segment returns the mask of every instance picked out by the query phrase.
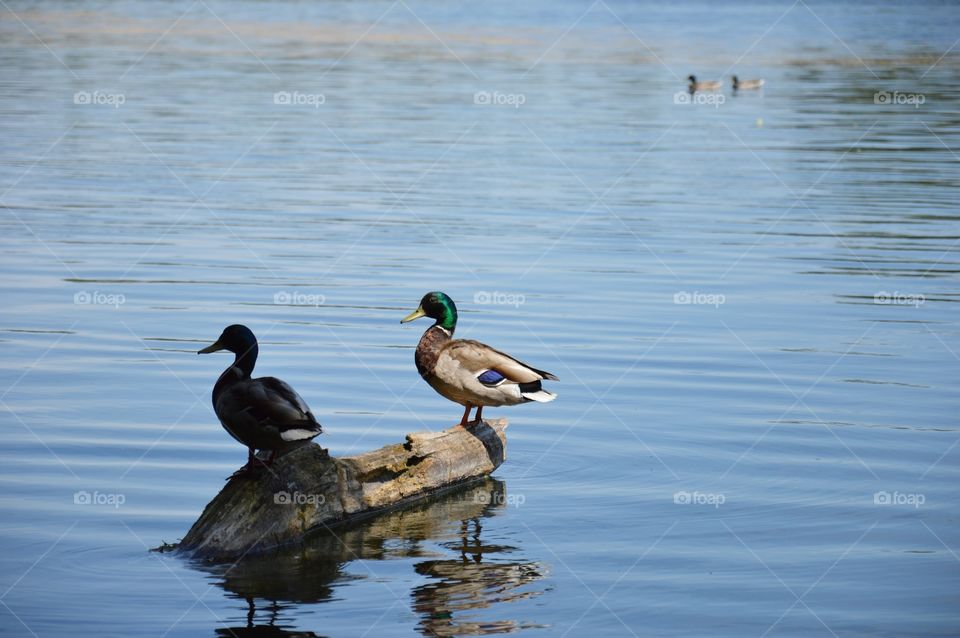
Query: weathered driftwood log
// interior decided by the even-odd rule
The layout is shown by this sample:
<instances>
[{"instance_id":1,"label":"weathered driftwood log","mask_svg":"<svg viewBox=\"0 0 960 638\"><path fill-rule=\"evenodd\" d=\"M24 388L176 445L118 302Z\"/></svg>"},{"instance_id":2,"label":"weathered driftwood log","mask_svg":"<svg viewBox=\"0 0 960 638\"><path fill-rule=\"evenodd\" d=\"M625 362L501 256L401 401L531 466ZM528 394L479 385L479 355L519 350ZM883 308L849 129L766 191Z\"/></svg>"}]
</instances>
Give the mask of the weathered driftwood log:
<instances>
[{"instance_id":1,"label":"weathered driftwood log","mask_svg":"<svg viewBox=\"0 0 960 638\"><path fill-rule=\"evenodd\" d=\"M406 441L356 456L333 458L321 447L312 443L298 447L278 458L270 469L255 479L234 479L213 499L179 544L178 551L192 557L214 561L229 560L302 541L310 532L345 524L399 507L490 474L504 461L507 420L487 421L470 429L456 427L438 432L420 432L407 435Z\"/></svg>"}]
</instances>

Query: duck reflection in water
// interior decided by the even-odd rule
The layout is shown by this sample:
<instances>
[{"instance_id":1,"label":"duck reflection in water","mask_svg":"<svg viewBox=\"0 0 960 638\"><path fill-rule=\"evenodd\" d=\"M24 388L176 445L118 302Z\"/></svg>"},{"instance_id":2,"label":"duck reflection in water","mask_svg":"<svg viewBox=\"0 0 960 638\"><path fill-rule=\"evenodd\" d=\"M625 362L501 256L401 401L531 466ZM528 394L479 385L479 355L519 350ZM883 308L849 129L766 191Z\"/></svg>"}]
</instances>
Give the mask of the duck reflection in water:
<instances>
[{"instance_id":1,"label":"duck reflection in water","mask_svg":"<svg viewBox=\"0 0 960 638\"><path fill-rule=\"evenodd\" d=\"M484 553L493 555L512 552L517 549L509 546L485 545L480 538L482 527L481 519L477 518L462 522L460 530L459 558L427 561L416 564L416 572L435 580L413 589L414 609L423 617L417 628L426 636L441 636L479 635L501 633L511 633L517 630L539 626L514 620L487 621L460 619L460 615L466 616L470 610L484 609L496 604L526 599L539 595L542 591L525 587L545 577L544 567L536 563L484 561Z\"/></svg>"},{"instance_id":2,"label":"duck reflection in water","mask_svg":"<svg viewBox=\"0 0 960 638\"><path fill-rule=\"evenodd\" d=\"M547 567L541 563L518 559L520 548L489 543L482 540L483 524L487 518L504 513L507 501L504 483L490 478L478 484L430 500L416 507L387 513L361 525L315 535L303 547L273 554L247 558L234 565L196 565L200 569L217 576L218 585L234 597L247 602L246 626L218 627L215 635L243 637L318 636L310 632L296 630L302 605L331 601L334 587L362 578L348 568L357 559L368 561L407 559L414 571L430 580L412 590L412 609L421 617L415 628L426 636L443 636L495 634L542 626L516 619L490 620L488 610L499 616L510 612L502 604L528 599L542 593ZM314 609L309 618L322 618L323 608ZM258 610L256 600L269 602ZM375 564L368 570L375 574Z\"/></svg>"},{"instance_id":3,"label":"duck reflection in water","mask_svg":"<svg viewBox=\"0 0 960 638\"><path fill-rule=\"evenodd\" d=\"M319 634L309 631L299 631L291 629L286 629L276 624L279 618L281 610L285 607L274 601L268 606L269 620L268 624L256 624L255 621L257 612L255 599L248 597L247 625L243 627L226 627L216 629L216 637L221 638L320 638Z\"/></svg>"}]
</instances>

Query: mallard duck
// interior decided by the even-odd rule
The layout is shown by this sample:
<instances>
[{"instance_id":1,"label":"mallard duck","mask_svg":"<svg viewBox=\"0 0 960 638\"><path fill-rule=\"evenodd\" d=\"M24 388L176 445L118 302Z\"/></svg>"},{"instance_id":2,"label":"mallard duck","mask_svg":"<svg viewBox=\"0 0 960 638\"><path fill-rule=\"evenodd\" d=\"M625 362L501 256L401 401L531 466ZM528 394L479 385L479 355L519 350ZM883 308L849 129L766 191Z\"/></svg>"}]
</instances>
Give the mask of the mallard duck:
<instances>
[{"instance_id":1,"label":"mallard duck","mask_svg":"<svg viewBox=\"0 0 960 638\"><path fill-rule=\"evenodd\" d=\"M722 88L722 82L714 80L697 81L695 75L691 75L687 77L689 81L688 89L691 93L699 91L715 91Z\"/></svg>"},{"instance_id":2,"label":"mallard duck","mask_svg":"<svg viewBox=\"0 0 960 638\"><path fill-rule=\"evenodd\" d=\"M739 80L737 76L733 74L732 79L733 90L748 90L761 88L764 84L764 79Z\"/></svg>"},{"instance_id":3,"label":"mallard duck","mask_svg":"<svg viewBox=\"0 0 960 638\"><path fill-rule=\"evenodd\" d=\"M198 351L198 355L225 350L235 353L235 360L220 376L213 389L212 398L214 410L225 430L235 439L248 448L248 463L230 477L257 474L255 450L269 450L270 454L264 465L270 466L278 450L294 442L312 439L321 433L322 429L307 405L294 389L282 380L272 377L251 378L258 354L258 343L252 331L245 326L236 324L227 327L213 344Z\"/></svg>"},{"instance_id":4,"label":"mallard duck","mask_svg":"<svg viewBox=\"0 0 960 638\"><path fill-rule=\"evenodd\" d=\"M415 353L415 362L419 373L437 392L448 399L466 407L459 426L466 427L472 407L477 408L474 424L480 424L482 407L512 405L533 401L548 402L556 399L556 394L543 389L541 384L542 380L559 380L555 375L532 367L504 353L477 341L452 339L457 321L457 311L453 300L443 292L430 292L423 297L417 309L400 321L406 323L424 316L434 319L435 323L423 333Z\"/></svg>"}]
</instances>

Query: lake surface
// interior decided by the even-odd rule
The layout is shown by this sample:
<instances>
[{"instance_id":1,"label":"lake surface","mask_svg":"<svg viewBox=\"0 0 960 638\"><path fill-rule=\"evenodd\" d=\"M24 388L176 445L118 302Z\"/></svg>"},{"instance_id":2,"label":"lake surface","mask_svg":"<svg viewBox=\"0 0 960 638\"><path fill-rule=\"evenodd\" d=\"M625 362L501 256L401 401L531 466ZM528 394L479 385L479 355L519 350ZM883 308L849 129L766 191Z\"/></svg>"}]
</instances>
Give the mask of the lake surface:
<instances>
[{"instance_id":1,"label":"lake surface","mask_svg":"<svg viewBox=\"0 0 960 638\"><path fill-rule=\"evenodd\" d=\"M558 2L453 4L426 2L8 2L0 8L0 265L5 302L0 321L0 633L11 636L472 635L521 631L532 636L721 635L956 635L960 628L960 403L958 399L960 268L960 11L952 3L696 3ZM258 373L286 379L306 398L326 430L320 441L337 456L400 441L406 432L448 427L462 412L419 380L411 358L426 321L399 326L426 291L449 292L460 308L459 336L480 339L560 376L557 402L486 411L511 420L506 464L482 484L281 555L229 565L199 565L148 549L180 538L246 455L216 421L208 396L229 355L195 356L229 323L245 323L261 338ZM690 72L702 79L764 77L762 91L687 95Z\"/></svg>"}]
</instances>

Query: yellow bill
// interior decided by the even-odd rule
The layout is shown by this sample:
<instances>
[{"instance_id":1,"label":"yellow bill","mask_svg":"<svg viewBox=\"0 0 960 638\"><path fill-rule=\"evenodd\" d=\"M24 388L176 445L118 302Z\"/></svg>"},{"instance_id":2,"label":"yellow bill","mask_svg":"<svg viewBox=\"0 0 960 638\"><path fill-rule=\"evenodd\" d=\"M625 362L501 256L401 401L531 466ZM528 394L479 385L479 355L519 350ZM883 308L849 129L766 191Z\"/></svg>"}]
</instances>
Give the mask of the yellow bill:
<instances>
[{"instance_id":1,"label":"yellow bill","mask_svg":"<svg viewBox=\"0 0 960 638\"><path fill-rule=\"evenodd\" d=\"M422 317L426 314L422 307L418 307L417 309L402 319L401 318L401 323L406 323Z\"/></svg>"}]
</instances>

